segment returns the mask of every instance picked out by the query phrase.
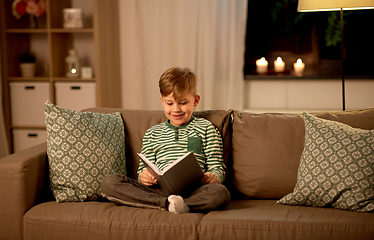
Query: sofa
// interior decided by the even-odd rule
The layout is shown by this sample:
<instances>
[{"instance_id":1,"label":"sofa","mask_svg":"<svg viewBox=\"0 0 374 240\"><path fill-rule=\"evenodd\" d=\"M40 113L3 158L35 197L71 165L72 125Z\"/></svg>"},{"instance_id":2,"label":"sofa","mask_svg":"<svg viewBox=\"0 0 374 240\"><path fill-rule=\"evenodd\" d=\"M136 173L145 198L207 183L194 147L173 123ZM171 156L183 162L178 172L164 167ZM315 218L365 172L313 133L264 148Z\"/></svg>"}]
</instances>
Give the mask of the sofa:
<instances>
[{"instance_id":1,"label":"sofa","mask_svg":"<svg viewBox=\"0 0 374 240\"><path fill-rule=\"evenodd\" d=\"M0 188L2 192L0 196L0 239L14 240L47 239L90 239L252 239L321 239L374 239L374 213L340 209L331 204L324 206L312 206L308 204L282 204L278 201L294 191L302 172L299 168L306 142L305 116L298 114L266 113L259 114L229 110L212 110L210 111L196 111L194 115L210 120L221 132L224 144L224 159L227 170L225 183L231 194L231 201L226 209L207 213L190 213L177 215L166 211L123 206L105 200L57 203L50 188L49 165L46 142L0 159ZM135 178L139 160L136 153L140 152L143 135L148 128L166 120L163 111L114 109L110 108L91 108L84 111L106 114L119 112L122 117L125 135L125 154L127 175ZM339 112L317 112L310 115L333 122L338 122L367 131L374 129L374 108ZM369 188L374 186L372 181ZM370 204L374 202L371 197Z\"/></svg>"}]
</instances>

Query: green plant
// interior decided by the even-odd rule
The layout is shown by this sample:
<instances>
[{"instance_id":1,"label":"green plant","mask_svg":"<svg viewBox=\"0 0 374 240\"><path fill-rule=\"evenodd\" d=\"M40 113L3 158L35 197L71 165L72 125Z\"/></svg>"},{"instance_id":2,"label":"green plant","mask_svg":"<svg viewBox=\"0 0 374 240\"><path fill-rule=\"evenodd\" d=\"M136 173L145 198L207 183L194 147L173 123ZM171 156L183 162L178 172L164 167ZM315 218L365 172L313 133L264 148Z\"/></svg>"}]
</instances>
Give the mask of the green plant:
<instances>
[{"instance_id":1,"label":"green plant","mask_svg":"<svg viewBox=\"0 0 374 240\"><path fill-rule=\"evenodd\" d=\"M271 14L273 22L281 22L277 24L283 24L283 30L288 31L297 27L298 29L311 28L315 26L319 28L324 29L325 35L325 43L327 47L332 46L337 46L341 39L341 32L340 13L337 11L326 12L312 13L303 13L297 12L297 4L298 0L275 0L275 5L272 9ZM352 13L351 12L344 12L344 18ZM346 22L344 19L344 25Z\"/></svg>"},{"instance_id":2,"label":"green plant","mask_svg":"<svg viewBox=\"0 0 374 240\"><path fill-rule=\"evenodd\" d=\"M334 11L335 12L330 12L330 14L327 19L328 23L325 32L325 36L326 46L337 46L337 45L341 40L341 29L340 12ZM350 12L344 12L343 14L343 18L350 15L352 13ZM343 24L347 23L345 22L347 21L343 20Z\"/></svg>"},{"instance_id":3,"label":"green plant","mask_svg":"<svg viewBox=\"0 0 374 240\"><path fill-rule=\"evenodd\" d=\"M36 59L36 57L34 53L32 52L27 52L23 54L19 57L19 62L22 63L35 63Z\"/></svg>"}]
</instances>

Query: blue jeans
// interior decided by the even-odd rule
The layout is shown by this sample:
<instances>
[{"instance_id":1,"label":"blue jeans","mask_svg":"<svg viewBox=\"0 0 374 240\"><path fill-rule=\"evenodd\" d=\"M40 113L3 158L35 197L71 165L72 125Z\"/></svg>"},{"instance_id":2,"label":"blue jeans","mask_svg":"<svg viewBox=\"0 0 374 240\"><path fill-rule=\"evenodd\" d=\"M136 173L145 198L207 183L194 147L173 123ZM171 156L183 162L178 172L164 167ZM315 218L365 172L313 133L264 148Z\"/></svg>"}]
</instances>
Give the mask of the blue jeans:
<instances>
[{"instance_id":1,"label":"blue jeans","mask_svg":"<svg viewBox=\"0 0 374 240\"><path fill-rule=\"evenodd\" d=\"M117 204L137 207L158 209L167 210L168 201L167 200L168 196L166 193L156 186L149 187L135 180L123 175L111 174L113 175L108 175L102 180L101 189L102 195ZM204 184L189 195L184 197L184 201L189 207L191 212L208 212L214 210L220 210L225 208L228 204L230 200L230 193L224 185L215 183L216 184Z\"/></svg>"}]
</instances>

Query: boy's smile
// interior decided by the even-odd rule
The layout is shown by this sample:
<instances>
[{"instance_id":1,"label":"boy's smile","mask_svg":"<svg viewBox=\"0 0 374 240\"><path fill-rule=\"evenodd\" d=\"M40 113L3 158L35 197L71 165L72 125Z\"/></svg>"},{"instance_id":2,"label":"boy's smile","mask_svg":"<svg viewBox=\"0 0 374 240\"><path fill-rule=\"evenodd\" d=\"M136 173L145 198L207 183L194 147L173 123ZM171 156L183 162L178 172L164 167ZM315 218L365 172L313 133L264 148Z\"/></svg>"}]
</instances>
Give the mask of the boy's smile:
<instances>
[{"instance_id":1,"label":"boy's smile","mask_svg":"<svg viewBox=\"0 0 374 240\"><path fill-rule=\"evenodd\" d=\"M172 115L175 119L179 119L183 117L184 115L185 114L180 114L178 115Z\"/></svg>"},{"instance_id":2,"label":"boy's smile","mask_svg":"<svg viewBox=\"0 0 374 240\"><path fill-rule=\"evenodd\" d=\"M195 105L196 107L200 100L200 95L193 96L189 91L185 91L178 99L174 99L174 94L172 93L167 96L161 96L161 101L164 108L164 112L166 116L169 120L171 125L178 127L188 123L192 116Z\"/></svg>"}]
</instances>

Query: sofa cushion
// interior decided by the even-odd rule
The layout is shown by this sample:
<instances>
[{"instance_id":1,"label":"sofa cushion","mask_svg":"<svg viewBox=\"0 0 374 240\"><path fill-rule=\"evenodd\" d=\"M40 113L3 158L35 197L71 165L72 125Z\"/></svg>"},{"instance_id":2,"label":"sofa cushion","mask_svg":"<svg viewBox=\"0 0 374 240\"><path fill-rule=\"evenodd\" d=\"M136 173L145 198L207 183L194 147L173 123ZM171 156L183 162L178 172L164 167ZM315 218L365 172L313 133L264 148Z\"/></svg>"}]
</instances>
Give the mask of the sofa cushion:
<instances>
[{"instance_id":1,"label":"sofa cushion","mask_svg":"<svg viewBox=\"0 0 374 240\"><path fill-rule=\"evenodd\" d=\"M26 213L23 219L24 233L24 240L35 239L41 240L66 239L92 240L115 239L188 239L192 240L198 239L198 225L204 214L198 213L181 214L177 215L166 211L138 208L123 206L118 206L111 202L70 202L66 203L46 202L33 207Z\"/></svg>"},{"instance_id":2,"label":"sofa cushion","mask_svg":"<svg viewBox=\"0 0 374 240\"><path fill-rule=\"evenodd\" d=\"M124 126L126 134L125 138L126 152L127 176L137 180L137 171L139 162L139 158L137 154L141 151L142 144L142 140L147 129L157 124L165 122L167 118L162 110L133 110L127 109L105 108L92 108L84 110L90 112L107 113L120 112L124 122ZM210 121L220 132L223 138L224 150L223 154L225 163L229 162L231 150L231 135L232 131L231 126L231 115L232 111L218 110L209 110L207 111L198 111L194 112L193 116L204 118Z\"/></svg>"},{"instance_id":3,"label":"sofa cushion","mask_svg":"<svg viewBox=\"0 0 374 240\"><path fill-rule=\"evenodd\" d=\"M374 211L374 130L365 130L354 128L342 123L323 119L304 113L305 131L305 144L300 163L297 179L297 183L293 192L282 198L279 202L283 204L316 206L319 207L331 206L335 208L366 212Z\"/></svg>"},{"instance_id":4,"label":"sofa cushion","mask_svg":"<svg viewBox=\"0 0 374 240\"><path fill-rule=\"evenodd\" d=\"M304 148L304 123L301 115L293 114L285 114L269 113L257 114L246 112L241 112L235 111L234 116L232 140L232 172L230 181L232 181L233 185L244 197L274 199L279 199L287 194L292 192L297 181L297 172L299 165L302 152ZM318 117L344 123L350 126L367 130L374 129L374 108L370 109L332 112L321 112L311 114Z\"/></svg>"},{"instance_id":5,"label":"sofa cushion","mask_svg":"<svg viewBox=\"0 0 374 240\"><path fill-rule=\"evenodd\" d=\"M367 214L350 211L343 211L331 208L317 208L301 206L293 206L276 204L276 200L257 200L232 200L226 211L214 211L207 214L201 221L199 227L199 239L269 239L274 240L291 239L314 240L337 240L350 239L371 240L374 236L374 214Z\"/></svg>"},{"instance_id":6,"label":"sofa cushion","mask_svg":"<svg viewBox=\"0 0 374 240\"><path fill-rule=\"evenodd\" d=\"M298 115L276 114L256 114L241 112L234 112L234 116L232 140L232 157L233 159L231 179L233 186L246 198L259 198L278 199L291 192L296 182L296 175L300 157L303 147L303 119Z\"/></svg>"},{"instance_id":7,"label":"sofa cushion","mask_svg":"<svg viewBox=\"0 0 374 240\"><path fill-rule=\"evenodd\" d=\"M122 119L120 113L105 114L81 112L63 109L49 102L46 102L45 109L47 136L47 151L49 164L51 188L55 197L57 202L95 200L100 198L101 181L105 175L112 173L118 173L125 174L124 129Z\"/></svg>"}]
</instances>

